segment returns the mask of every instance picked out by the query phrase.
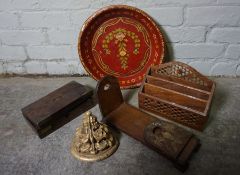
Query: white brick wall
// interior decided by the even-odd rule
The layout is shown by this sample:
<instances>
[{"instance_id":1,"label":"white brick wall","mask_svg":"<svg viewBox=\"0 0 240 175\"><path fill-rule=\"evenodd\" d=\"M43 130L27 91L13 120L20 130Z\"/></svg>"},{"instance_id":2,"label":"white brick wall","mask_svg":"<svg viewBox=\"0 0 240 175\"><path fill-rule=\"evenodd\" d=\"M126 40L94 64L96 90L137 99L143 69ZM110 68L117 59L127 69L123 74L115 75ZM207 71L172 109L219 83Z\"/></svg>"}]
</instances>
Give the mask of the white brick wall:
<instances>
[{"instance_id":1,"label":"white brick wall","mask_svg":"<svg viewBox=\"0 0 240 175\"><path fill-rule=\"evenodd\" d=\"M1 62L7 61L5 62L16 60L18 61L19 60L25 61L23 60L27 59L24 49L22 46L9 46L4 45L0 46L0 57L1 55L0 59L2 60Z\"/></svg>"},{"instance_id":2,"label":"white brick wall","mask_svg":"<svg viewBox=\"0 0 240 175\"><path fill-rule=\"evenodd\" d=\"M225 57L231 59L240 59L240 45L229 45L226 51Z\"/></svg>"},{"instance_id":3,"label":"white brick wall","mask_svg":"<svg viewBox=\"0 0 240 175\"><path fill-rule=\"evenodd\" d=\"M70 60L75 57L76 59L76 55L74 53L75 48L77 51L77 49L75 46L74 48L70 45L47 45L45 46L28 46L27 49L28 54L29 58L34 60L35 59L41 60L42 58L43 60L66 59L66 60L70 59Z\"/></svg>"},{"instance_id":4,"label":"white brick wall","mask_svg":"<svg viewBox=\"0 0 240 175\"><path fill-rule=\"evenodd\" d=\"M183 59L198 58L217 58L221 57L224 52L224 48L225 49L223 44L211 44L207 43L196 44L191 43L189 44L172 44L174 55L177 58Z\"/></svg>"},{"instance_id":5,"label":"white brick wall","mask_svg":"<svg viewBox=\"0 0 240 175\"><path fill-rule=\"evenodd\" d=\"M16 13L10 13L4 12L0 12L0 18L1 24L0 22L0 27L4 29L5 28L11 27L9 28L13 27L11 26L19 27L18 17Z\"/></svg>"},{"instance_id":6,"label":"white brick wall","mask_svg":"<svg viewBox=\"0 0 240 175\"><path fill-rule=\"evenodd\" d=\"M12 62L10 61L3 64L4 67L6 72L10 74L22 74L24 71L23 63L21 62Z\"/></svg>"},{"instance_id":7,"label":"white brick wall","mask_svg":"<svg viewBox=\"0 0 240 175\"><path fill-rule=\"evenodd\" d=\"M239 16L240 10L240 6L234 5L236 6L224 6L220 5L222 6L218 6L198 7L190 7L186 9L186 25L191 26L207 26L211 27L220 26L218 27L232 26L237 27L235 26L240 26L239 19L240 21L240 14Z\"/></svg>"},{"instance_id":8,"label":"white brick wall","mask_svg":"<svg viewBox=\"0 0 240 175\"><path fill-rule=\"evenodd\" d=\"M42 62L35 60L30 60L24 64L25 70L26 68L26 73L29 74L46 74L47 72L46 66L44 62Z\"/></svg>"},{"instance_id":9,"label":"white brick wall","mask_svg":"<svg viewBox=\"0 0 240 175\"><path fill-rule=\"evenodd\" d=\"M183 7L162 7L158 8L143 8L143 10L149 14L152 17L160 24L164 26L180 26L183 22Z\"/></svg>"},{"instance_id":10,"label":"white brick wall","mask_svg":"<svg viewBox=\"0 0 240 175\"><path fill-rule=\"evenodd\" d=\"M227 43L240 44L240 26L239 28L233 27L235 28L217 28L213 29L211 33L210 34L209 39L210 43L212 40L212 42L221 43Z\"/></svg>"},{"instance_id":11,"label":"white brick wall","mask_svg":"<svg viewBox=\"0 0 240 175\"><path fill-rule=\"evenodd\" d=\"M66 11L37 11L35 12L24 12L21 14L20 15L20 19L21 27L26 28L31 28L35 29L44 28L62 28L71 27L70 14L70 12Z\"/></svg>"},{"instance_id":12,"label":"white brick wall","mask_svg":"<svg viewBox=\"0 0 240 175\"><path fill-rule=\"evenodd\" d=\"M3 45L13 46L18 45L18 46L31 45L40 45L44 44L45 41L44 37L44 33L40 30L3 30L1 31L0 32L0 36L2 44Z\"/></svg>"},{"instance_id":13,"label":"white brick wall","mask_svg":"<svg viewBox=\"0 0 240 175\"><path fill-rule=\"evenodd\" d=\"M128 4L142 9L151 15L156 20L163 32L166 40L170 56L169 60L175 59L187 63L196 68L205 75L213 75L240 76L240 0L56 0L0 0L0 73L31 74L84 74L85 72L79 60L77 52L77 43L79 31L85 20L95 11L101 7L112 4Z\"/></svg>"}]
</instances>

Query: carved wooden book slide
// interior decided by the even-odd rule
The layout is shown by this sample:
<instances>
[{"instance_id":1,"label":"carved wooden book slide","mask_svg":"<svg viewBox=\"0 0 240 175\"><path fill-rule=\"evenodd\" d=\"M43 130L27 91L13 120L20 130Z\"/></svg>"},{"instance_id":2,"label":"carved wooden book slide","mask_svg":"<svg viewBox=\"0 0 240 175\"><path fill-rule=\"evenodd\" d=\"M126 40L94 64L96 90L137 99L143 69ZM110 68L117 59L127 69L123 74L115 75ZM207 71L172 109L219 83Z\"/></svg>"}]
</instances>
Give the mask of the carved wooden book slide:
<instances>
[{"instance_id":1,"label":"carved wooden book slide","mask_svg":"<svg viewBox=\"0 0 240 175\"><path fill-rule=\"evenodd\" d=\"M196 138L189 132L185 130L170 123L163 121L152 116L124 102L120 89L118 81L115 77L111 76L105 76L99 83L97 89L97 93L99 105L101 111L103 116L103 121L117 128L146 145L158 152L164 155L168 158L173 161L177 168L184 171L187 167L191 154L199 147L199 140Z\"/></svg>"},{"instance_id":2,"label":"carved wooden book slide","mask_svg":"<svg viewBox=\"0 0 240 175\"><path fill-rule=\"evenodd\" d=\"M23 108L22 111L23 115L37 133L41 139L46 136L62 126L78 116L89 109L94 106L94 102L92 98L93 91L87 87L80 84L76 82L72 81L64 86L52 92L46 96Z\"/></svg>"},{"instance_id":3,"label":"carved wooden book slide","mask_svg":"<svg viewBox=\"0 0 240 175\"><path fill-rule=\"evenodd\" d=\"M139 106L140 108L156 114L160 116L198 130L202 131L206 122L207 122L210 106L215 88L215 83L202 75L191 67L183 63L179 62L171 62L156 66L152 66L149 70L141 87L139 91Z\"/></svg>"}]
</instances>

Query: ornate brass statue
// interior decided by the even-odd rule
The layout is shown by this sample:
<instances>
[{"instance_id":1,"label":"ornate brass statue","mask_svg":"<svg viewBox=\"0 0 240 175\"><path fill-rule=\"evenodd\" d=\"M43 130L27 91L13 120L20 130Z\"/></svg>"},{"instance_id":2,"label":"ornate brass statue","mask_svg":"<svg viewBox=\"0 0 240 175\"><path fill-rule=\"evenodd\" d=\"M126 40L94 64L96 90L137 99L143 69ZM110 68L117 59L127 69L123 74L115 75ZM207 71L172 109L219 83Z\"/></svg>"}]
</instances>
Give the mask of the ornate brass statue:
<instances>
[{"instance_id":1,"label":"ornate brass statue","mask_svg":"<svg viewBox=\"0 0 240 175\"><path fill-rule=\"evenodd\" d=\"M72 142L71 149L71 154L78 159L86 161L95 161L104 159L108 157L114 153L118 147L119 143L117 139L112 135L107 125L102 123L98 122L96 117L91 114L91 112L86 112L84 115L83 120L79 128L76 129L76 132Z\"/></svg>"}]
</instances>

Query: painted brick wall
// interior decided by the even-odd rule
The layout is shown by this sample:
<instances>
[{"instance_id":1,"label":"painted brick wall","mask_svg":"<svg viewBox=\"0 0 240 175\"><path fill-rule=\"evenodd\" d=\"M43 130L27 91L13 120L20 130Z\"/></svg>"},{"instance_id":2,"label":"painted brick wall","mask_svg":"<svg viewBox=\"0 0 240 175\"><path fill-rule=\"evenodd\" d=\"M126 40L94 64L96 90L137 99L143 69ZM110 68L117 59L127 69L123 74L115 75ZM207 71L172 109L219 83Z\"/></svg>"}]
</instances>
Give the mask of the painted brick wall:
<instances>
[{"instance_id":1,"label":"painted brick wall","mask_svg":"<svg viewBox=\"0 0 240 175\"><path fill-rule=\"evenodd\" d=\"M240 75L240 0L0 0L0 73L33 74L84 74L85 71L79 61L77 51L77 41L79 30L88 16L101 7L112 4L126 4L138 7L149 13L161 26L162 31L164 32L171 58L185 62L196 68L205 75L220 75L233 76Z\"/></svg>"}]
</instances>

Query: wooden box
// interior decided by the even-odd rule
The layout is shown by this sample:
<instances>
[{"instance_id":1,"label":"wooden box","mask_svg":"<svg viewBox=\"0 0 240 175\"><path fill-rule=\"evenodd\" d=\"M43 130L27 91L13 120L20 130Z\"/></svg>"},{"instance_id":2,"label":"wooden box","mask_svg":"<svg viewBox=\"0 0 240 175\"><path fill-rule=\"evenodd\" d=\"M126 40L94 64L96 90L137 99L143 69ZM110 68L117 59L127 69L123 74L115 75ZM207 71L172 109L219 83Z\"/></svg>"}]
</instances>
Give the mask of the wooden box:
<instances>
[{"instance_id":1,"label":"wooden box","mask_svg":"<svg viewBox=\"0 0 240 175\"><path fill-rule=\"evenodd\" d=\"M152 66L149 70L145 77L144 81L139 91L139 106L140 108L176 122L200 131L204 129L204 124L207 122L209 109L211 104L212 99L215 88L215 83L211 80L202 75L194 69L186 64L179 62L172 62L164 64L157 66Z\"/></svg>"},{"instance_id":2,"label":"wooden box","mask_svg":"<svg viewBox=\"0 0 240 175\"><path fill-rule=\"evenodd\" d=\"M94 106L94 100L92 99L93 91L87 87L80 84L74 81L71 82L56 90L38 100L27 106L22 109L22 113L25 118L36 132L41 139L46 136L62 126L78 116L79 115Z\"/></svg>"},{"instance_id":3,"label":"wooden box","mask_svg":"<svg viewBox=\"0 0 240 175\"><path fill-rule=\"evenodd\" d=\"M103 117L102 121L122 131L131 137L134 138L172 161L176 167L182 171L185 171L192 156L199 148L201 144L199 139L195 137L192 133L174 124L164 121L153 116L125 102L121 93L118 79L113 76L106 76L98 82L96 94L99 103L99 107Z\"/></svg>"}]
</instances>

